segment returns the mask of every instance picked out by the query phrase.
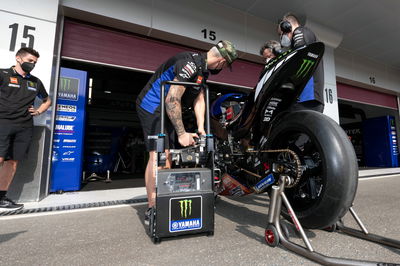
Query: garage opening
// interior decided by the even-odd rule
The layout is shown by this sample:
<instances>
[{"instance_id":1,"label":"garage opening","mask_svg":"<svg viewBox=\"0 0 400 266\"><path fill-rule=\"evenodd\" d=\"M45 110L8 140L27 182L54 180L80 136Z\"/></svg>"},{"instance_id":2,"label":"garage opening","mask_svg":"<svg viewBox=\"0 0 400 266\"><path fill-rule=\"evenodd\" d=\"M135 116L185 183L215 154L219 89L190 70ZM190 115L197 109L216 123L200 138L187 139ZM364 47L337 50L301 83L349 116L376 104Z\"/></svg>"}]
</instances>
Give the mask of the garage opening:
<instances>
[{"instance_id":1,"label":"garage opening","mask_svg":"<svg viewBox=\"0 0 400 266\"><path fill-rule=\"evenodd\" d=\"M64 135L73 134L74 128L73 121L67 121L84 109L85 118L82 145L70 144L65 146L64 139L56 139L58 143L53 143L53 162L58 161L65 169L58 174L57 167L51 167L53 173L50 192L82 190L86 191L144 186L144 173L148 155L145 151L142 129L135 111L135 102L138 95L158 66L170 57L182 51L204 52L195 49L99 26L66 19L64 25L61 68L84 73L87 80L87 88L84 107L77 107L76 102L71 101L57 106L56 129L54 134ZM262 65L238 59L234 66L233 72L226 70L215 76L210 81L210 98L214 98L220 92L245 91L254 85L262 68ZM79 171L75 171L75 184L69 185L67 180L71 175L71 166L73 162L79 161L82 157L82 177ZM61 76L64 96L68 98L71 91L66 85L74 84L74 78ZM68 141L78 141L68 136ZM81 157L77 155L81 146ZM54 152L57 147L61 150ZM58 94L60 100L60 88Z\"/></svg>"},{"instance_id":2,"label":"garage opening","mask_svg":"<svg viewBox=\"0 0 400 266\"><path fill-rule=\"evenodd\" d=\"M81 191L86 191L140 187L145 187L144 174L148 158L148 154L145 149L142 129L137 115L135 106L136 98L151 76L153 72L139 71L125 68L65 59L61 61L61 67L83 71L87 72L88 80L85 109L86 114L82 156L83 163L81 181ZM209 83L211 101L222 93L235 92L245 93L250 91L244 88L215 83ZM193 111L189 109L183 115L186 122L194 117Z\"/></svg>"},{"instance_id":3,"label":"garage opening","mask_svg":"<svg viewBox=\"0 0 400 266\"><path fill-rule=\"evenodd\" d=\"M358 163L360 167L398 167L398 147L397 138L399 130L399 115L396 96L369 90L345 84L337 83L339 102L339 113L340 125L347 133L354 147L357 157Z\"/></svg>"}]
</instances>

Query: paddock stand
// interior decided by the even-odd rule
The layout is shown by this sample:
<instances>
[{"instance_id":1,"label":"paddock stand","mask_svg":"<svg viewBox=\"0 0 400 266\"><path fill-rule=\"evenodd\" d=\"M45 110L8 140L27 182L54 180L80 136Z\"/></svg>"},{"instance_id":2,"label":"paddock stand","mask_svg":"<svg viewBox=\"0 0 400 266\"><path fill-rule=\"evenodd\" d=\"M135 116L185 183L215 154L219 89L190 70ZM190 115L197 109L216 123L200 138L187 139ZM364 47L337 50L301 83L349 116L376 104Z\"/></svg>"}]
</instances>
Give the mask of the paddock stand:
<instances>
[{"instance_id":1,"label":"paddock stand","mask_svg":"<svg viewBox=\"0 0 400 266\"><path fill-rule=\"evenodd\" d=\"M387 263L381 262L363 261L334 257L329 257L316 252L314 250L290 204L284 192L285 185L292 180L286 175L281 175L279 179L278 185L272 186L268 216L268 224L265 231L265 239L268 245L274 247L280 244L284 247L293 252L323 265L375 265L386 266L400 265L400 264ZM351 206L350 212L362 231L360 231L344 226L342 221L337 222L335 225L328 229L328 231L340 231L345 234L388 246L400 249L400 241L368 233L368 232ZM286 207L294 225L304 241L306 248L290 241L288 235L280 223L280 217L282 202Z\"/></svg>"}]
</instances>

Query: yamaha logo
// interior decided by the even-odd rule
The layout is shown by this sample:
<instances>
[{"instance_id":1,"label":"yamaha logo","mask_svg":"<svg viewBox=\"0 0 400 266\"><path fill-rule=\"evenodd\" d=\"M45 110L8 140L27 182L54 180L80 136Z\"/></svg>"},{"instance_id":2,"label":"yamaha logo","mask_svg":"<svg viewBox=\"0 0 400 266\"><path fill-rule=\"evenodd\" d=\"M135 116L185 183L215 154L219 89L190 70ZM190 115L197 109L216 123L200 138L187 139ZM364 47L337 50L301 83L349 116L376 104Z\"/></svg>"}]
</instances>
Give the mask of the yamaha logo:
<instances>
[{"instance_id":1,"label":"yamaha logo","mask_svg":"<svg viewBox=\"0 0 400 266\"><path fill-rule=\"evenodd\" d=\"M316 54L309 52L308 52L307 56L309 56L309 57L317 59L319 56Z\"/></svg>"}]
</instances>

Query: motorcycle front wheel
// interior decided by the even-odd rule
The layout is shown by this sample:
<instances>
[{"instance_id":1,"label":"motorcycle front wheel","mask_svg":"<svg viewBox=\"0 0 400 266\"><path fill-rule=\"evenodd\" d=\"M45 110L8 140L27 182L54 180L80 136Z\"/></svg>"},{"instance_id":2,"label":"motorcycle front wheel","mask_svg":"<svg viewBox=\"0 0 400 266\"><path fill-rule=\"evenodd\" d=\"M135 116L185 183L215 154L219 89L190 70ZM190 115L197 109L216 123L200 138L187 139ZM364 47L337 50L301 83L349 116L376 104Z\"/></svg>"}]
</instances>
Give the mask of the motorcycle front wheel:
<instances>
[{"instance_id":1,"label":"motorcycle front wheel","mask_svg":"<svg viewBox=\"0 0 400 266\"><path fill-rule=\"evenodd\" d=\"M289 149L293 151L299 156L302 166L303 172L299 183L292 188L286 188L285 193L301 224L306 228L319 229L331 226L344 216L351 206L356 193L358 182L358 168L356 156L353 147L346 134L334 120L320 113L306 110L293 112L286 115L274 126L266 144L268 149ZM276 154L274 160L278 163L289 165L295 163L288 160L288 156ZM282 208L282 214L286 219L291 220L286 208Z\"/></svg>"}]
</instances>

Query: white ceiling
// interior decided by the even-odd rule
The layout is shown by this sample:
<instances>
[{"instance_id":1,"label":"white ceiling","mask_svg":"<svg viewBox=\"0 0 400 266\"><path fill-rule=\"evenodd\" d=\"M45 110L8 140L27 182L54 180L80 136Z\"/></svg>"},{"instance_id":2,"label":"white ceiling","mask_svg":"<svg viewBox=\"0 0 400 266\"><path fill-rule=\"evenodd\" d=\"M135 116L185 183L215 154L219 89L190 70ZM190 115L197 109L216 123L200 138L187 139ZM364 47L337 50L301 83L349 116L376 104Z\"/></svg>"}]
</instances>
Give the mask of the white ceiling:
<instances>
[{"instance_id":1,"label":"white ceiling","mask_svg":"<svg viewBox=\"0 0 400 266\"><path fill-rule=\"evenodd\" d=\"M343 35L343 40L338 47L354 53L385 64L400 69L400 1L396 0L213 0L213 1L245 12L255 16L276 23L284 13L291 12L296 14L303 23L309 20L327 27Z\"/></svg>"}]
</instances>

